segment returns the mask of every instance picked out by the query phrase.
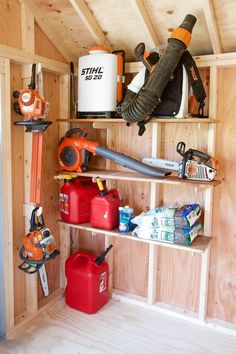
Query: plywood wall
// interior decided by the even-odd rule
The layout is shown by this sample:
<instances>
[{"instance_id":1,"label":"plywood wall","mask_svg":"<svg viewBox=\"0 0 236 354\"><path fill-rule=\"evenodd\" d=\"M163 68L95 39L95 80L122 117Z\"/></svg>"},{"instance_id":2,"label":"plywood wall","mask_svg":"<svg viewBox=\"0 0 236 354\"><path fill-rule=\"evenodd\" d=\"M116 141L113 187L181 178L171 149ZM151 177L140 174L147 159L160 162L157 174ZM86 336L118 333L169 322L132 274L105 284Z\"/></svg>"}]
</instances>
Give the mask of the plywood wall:
<instances>
[{"instance_id":1,"label":"plywood wall","mask_svg":"<svg viewBox=\"0 0 236 354\"><path fill-rule=\"evenodd\" d=\"M211 316L231 322L236 323L236 263L235 259L236 249L236 234L235 230L236 208L236 188L235 184L236 168L236 115L235 111L236 89L236 68L230 68L219 70L219 85L218 116L220 120L217 130L217 137L216 154L220 163L220 177L223 183L215 189L213 228L213 234L215 237L212 252L210 270L210 287L208 311Z\"/></svg>"}]
</instances>

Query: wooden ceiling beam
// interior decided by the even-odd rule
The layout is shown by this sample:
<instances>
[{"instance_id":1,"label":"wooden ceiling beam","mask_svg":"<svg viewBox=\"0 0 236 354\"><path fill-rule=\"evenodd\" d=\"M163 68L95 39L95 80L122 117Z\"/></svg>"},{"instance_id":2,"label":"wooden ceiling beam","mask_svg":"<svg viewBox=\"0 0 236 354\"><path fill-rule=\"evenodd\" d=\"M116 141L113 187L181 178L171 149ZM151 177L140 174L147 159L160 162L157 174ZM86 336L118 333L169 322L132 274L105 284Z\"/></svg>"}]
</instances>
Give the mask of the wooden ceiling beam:
<instances>
[{"instance_id":1,"label":"wooden ceiling beam","mask_svg":"<svg viewBox=\"0 0 236 354\"><path fill-rule=\"evenodd\" d=\"M99 24L91 12L89 8L86 4L84 0L69 0L74 9L79 16L85 26L93 38L97 45L102 45L108 49L112 51L112 47L108 40L104 34Z\"/></svg>"},{"instance_id":2,"label":"wooden ceiling beam","mask_svg":"<svg viewBox=\"0 0 236 354\"><path fill-rule=\"evenodd\" d=\"M40 28L48 38L62 55L68 62L70 61L77 62L77 56L71 51L70 47L66 45L63 39L59 34L51 22L51 21L39 7L35 2L34 0L20 0L21 4L25 4L29 10L30 10L34 17L36 22Z\"/></svg>"},{"instance_id":3,"label":"wooden ceiling beam","mask_svg":"<svg viewBox=\"0 0 236 354\"><path fill-rule=\"evenodd\" d=\"M148 40L148 44L149 44L151 48L157 47L160 45L160 41L152 24L150 18L144 5L144 4L143 0L130 0L130 2L137 16L142 23L143 28L147 36Z\"/></svg>"},{"instance_id":4,"label":"wooden ceiling beam","mask_svg":"<svg viewBox=\"0 0 236 354\"><path fill-rule=\"evenodd\" d=\"M219 35L216 19L212 0L204 0L203 3L204 14L206 21L211 42L213 51L214 54L218 54L222 53L222 48Z\"/></svg>"}]
</instances>

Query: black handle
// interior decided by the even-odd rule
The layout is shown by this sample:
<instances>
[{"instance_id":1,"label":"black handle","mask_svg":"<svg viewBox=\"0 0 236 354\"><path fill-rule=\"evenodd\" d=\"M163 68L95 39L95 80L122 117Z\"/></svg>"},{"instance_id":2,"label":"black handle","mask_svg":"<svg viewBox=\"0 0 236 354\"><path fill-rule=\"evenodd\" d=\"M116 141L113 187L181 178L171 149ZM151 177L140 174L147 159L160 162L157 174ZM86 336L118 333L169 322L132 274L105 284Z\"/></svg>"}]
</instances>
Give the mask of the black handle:
<instances>
[{"instance_id":1,"label":"black handle","mask_svg":"<svg viewBox=\"0 0 236 354\"><path fill-rule=\"evenodd\" d=\"M36 213L39 208L40 207L37 207L33 209L30 220L30 232L36 231L35 230L39 227L44 227L45 225L42 213L39 218L38 222L36 222Z\"/></svg>"},{"instance_id":2,"label":"black handle","mask_svg":"<svg viewBox=\"0 0 236 354\"><path fill-rule=\"evenodd\" d=\"M201 160L206 162L207 161L212 157L207 154L203 152L193 149L190 149L186 152L193 157L197 157L201 159Z\"/></svg>"},{"instance_id":3,"label":"black handle","mask_svg":"<svg viewBox=\"0 0 236 354\"><path fill-rule=\"evenodd\" d=\"M185 150L186 144L183 142L179 142L177 145L176 149L178 153L182 156L186 155L185 154Z\"/></svg>"},{"instance_id":4,"label":"black handle","mask_svg":"<svg viewBox=\"0 0 236 354\"><path fill-rule=\"evenodd\" d=\"M112 244L97 258L96 258L95 262L97 265L101 265L103 263L104 259L110 250L111 250L113 246Z\"/></svg>"},{"instance_id":5,"label":"black handle","mask_svg":"<svg viewBox=\"0 0 236 354\"><path fill-rule=\"evenodd\" d=\"M29 85L28 86L29 89L35 90L36 88L36 64L34 64L36 63L32 64L32 70L31 81Z\"/></svg>"},{"instance_id":6,"label":"black handle","mask_svg":"<svg viewBox=\"0 0 236 354\"><path fill-rule=\"evenodd\" d=\"M143 56L145 51L145 44L142 42L140 43L136 46L134 50L134 54L135 58L142 62L148 71L149 73L151 69L151 67L148 63L144 58Z\"/></svg>"},{"instance_id":7,"label":"black handle","mask_svg":"<svg viewBox=\"0 0 236 354\"><path fill-rule=\"evenodd\" d=\"M86 129L77 128L73 128L66 132L65 137L69 138L74 134L76 134L80 137L86 137L87 135L87 133Z\"/></svg>"}]
</instances>

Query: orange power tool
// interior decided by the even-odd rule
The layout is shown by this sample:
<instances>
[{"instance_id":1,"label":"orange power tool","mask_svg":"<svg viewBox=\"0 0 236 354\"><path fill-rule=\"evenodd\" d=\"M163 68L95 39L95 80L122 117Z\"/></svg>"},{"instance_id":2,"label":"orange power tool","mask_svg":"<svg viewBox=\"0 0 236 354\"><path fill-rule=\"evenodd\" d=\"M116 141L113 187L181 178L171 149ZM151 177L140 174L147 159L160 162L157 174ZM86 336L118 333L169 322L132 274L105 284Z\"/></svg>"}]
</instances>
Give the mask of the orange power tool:
<instances>
[{"instance_id":1,"label":"orange power tool","mask_svg":"<svg viewBox=\"0 0 236 354\"><path fill-rule=\"evenodd\" d=\"M44 99L43 94L42 73L42 69L40 64L37 65L37 75L36 72L36 64L32 64L32 74L31 81L27 89L23 89L19 91L14 91L12 96L18 100L14 104L14 110L18 113L26 116L28 120L14 122L15 125L22 125L26 127L26 132L33 132L32 153L31 179L30 194L30 202L34 204L40 204L41 175L42 163L42 153L43 133L52 122L45 119L49 112L49 103Z\"/></svg>"}]
</instances>

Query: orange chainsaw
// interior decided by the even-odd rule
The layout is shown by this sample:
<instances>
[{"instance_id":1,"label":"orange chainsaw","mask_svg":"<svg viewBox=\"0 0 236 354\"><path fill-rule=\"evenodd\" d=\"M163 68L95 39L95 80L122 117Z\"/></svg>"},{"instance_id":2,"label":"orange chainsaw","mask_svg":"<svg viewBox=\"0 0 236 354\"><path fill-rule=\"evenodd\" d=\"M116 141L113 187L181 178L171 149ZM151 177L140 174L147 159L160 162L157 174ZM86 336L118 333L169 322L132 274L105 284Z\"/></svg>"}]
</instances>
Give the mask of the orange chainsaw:
<instances>
[{"instance_id":1,"label":"orange chainsaw","mask_svg":"<svg viewBox=\"0 0 236 354\"><path fill-rule=\"evenodd\" d=\"M14 104L14 109L16 113L26 116L28 120L14 122L15 125L22 125L26 127L26 132L30 132L33 133L32 153L31 181L30 196L30 203L39 204L40 200L41 177L42 159L42 151L43 133L52 122L45 119L49 112L49 103L44 99L43 94L42 69L41 64L32 64L32 72L31 81L27 89L21 89L23 90L13 92L13 97L18 100Z\"/></svg>"},{"instance_id":2,"label":"orange chainsaw","mask_svg":"<svg viewBox=\"0 0 236 354\"><path fill-rule=\"evenodd\" d=\"M55 240L49 229L45 225L42 213L42 207L36 207L32 212L30 222L30 229L28 234L22 237L22 245L19 252L19 256L23 262L17 267L21 270L28 274L32 274L38 272L40 277L41 283L45 296L49 295L48 294L48 288L46 271L44 265L48 262L55 258L55 257L61 253L56 249Z\"/></svg>"}]
</instances>

